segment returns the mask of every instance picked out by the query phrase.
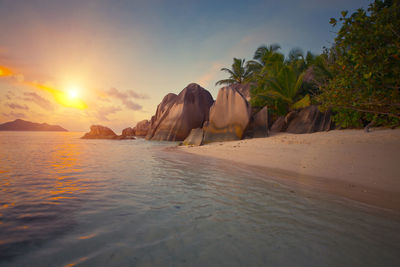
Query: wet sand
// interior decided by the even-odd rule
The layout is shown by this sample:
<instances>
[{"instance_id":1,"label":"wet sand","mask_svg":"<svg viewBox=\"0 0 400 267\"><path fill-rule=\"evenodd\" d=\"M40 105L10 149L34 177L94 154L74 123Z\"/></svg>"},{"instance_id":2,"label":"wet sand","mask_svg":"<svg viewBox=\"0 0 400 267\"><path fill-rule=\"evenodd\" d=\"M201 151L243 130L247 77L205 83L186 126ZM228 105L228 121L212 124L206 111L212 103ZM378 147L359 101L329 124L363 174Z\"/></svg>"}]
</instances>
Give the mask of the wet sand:
<instances>
[{"instance_id":1,"label":"wet sand","mask_svg":"<svg viewBox=\"0 0 400 267\"><path fill-rule=\"evenodd\" d=\"M243 164L243 167L249 166L255 170L258 170L283 183L302 188L302 187L338 195L391 211L400 214L400 129L393 130L387 129L373 129L369 134L361 130L339 130L300 135L284 133L278 133L266 138L250 139L235 141L213 143L198 147L179 147L178 151L188 152L193 154L227 160L235 164Z\"/></svg>"}]
</instances>

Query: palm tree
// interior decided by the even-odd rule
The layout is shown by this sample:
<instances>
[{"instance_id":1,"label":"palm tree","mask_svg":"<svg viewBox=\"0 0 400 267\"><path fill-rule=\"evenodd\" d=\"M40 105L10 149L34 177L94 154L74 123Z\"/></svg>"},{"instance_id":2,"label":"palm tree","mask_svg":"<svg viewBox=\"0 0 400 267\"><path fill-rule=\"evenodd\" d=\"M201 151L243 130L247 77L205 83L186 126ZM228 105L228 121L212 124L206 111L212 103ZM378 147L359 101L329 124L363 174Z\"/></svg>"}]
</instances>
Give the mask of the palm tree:
<instances>
[{"instance_id":1,"label":"palm tree","mask_svg":"<svg viewBox=\"0 0 400 267\"><path fill-rule=\"evenodd\" d=\"M281 47L277 44L271 44L273 45L266 46L264 45L257 48L253 57L254 60L251 60L247 62L247 68L254 74L259 74L263 68L264 67L269 64L273 62L283 60L284 56L280 53L278 51Z\"/></svg>"},{"instance_id":2,"label":"palm tree","mask_svg":"<svg viewBox=\"0 0 400 267\"><path fill-rule=\"evenodd\" d=\"M237 84L241 84L247 82L248 78L249 78L251 73L249 69L245 66L245 59L240 59L234 58L233 60L232 69L224 68L221 69L221 71L224 71L230 74L230 76L228 79L224 79L216 82L216 85L220 85L227 84L225 85Z\"/></svg>"},{"instance_id":3,"label":"palm tree","mask_svg":"<svg viewBox=\"0 0 400 267\"><path fill-rule=\"evenodd\" d=\"M283 115L287 113L287 111L304 107L310 105L310 97L307 93L304 97L301 90L303 85L304 72L299 73L295 66L286 64L283 62L276 61L273 65L269 66L262 78L258 80L257 86L253 90L253 96L255 100L261 101L264 105L266 104L274 108L278 113Z\"/></svg>"}]
</instances>

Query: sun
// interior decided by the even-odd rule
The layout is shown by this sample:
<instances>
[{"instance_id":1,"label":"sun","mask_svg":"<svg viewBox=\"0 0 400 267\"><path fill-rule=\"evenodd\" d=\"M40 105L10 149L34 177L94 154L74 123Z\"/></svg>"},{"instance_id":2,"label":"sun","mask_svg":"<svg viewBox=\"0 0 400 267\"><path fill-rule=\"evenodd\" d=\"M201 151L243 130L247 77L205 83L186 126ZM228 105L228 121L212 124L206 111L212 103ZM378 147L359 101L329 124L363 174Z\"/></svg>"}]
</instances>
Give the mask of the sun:
<instances>
[{"instance_id":1,"label":"sun","mask_svg":"<svg viewBox=\"0 0 400 267\"><path fill-rule=\"evenodd\" d=\"M75 86L73 86L69 88L68 87L67 94L70 99L74 99L78 98L79 94L79 87Z\"/></svg>"}]
</instances>

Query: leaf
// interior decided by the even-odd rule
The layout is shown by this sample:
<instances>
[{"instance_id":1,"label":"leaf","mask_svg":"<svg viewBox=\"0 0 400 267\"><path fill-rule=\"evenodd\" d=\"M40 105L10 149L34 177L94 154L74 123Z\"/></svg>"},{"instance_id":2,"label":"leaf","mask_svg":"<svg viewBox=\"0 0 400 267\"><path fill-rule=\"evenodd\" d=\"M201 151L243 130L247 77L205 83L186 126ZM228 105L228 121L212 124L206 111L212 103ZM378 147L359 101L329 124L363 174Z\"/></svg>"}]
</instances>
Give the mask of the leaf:
<instances>
[{"instance_id":1,"label":"leaf","mask_svg":"<svg viewBox=\"0 0 400 267\"><path fill-rule=\"evenodd\" d=\"M366 79L369 79L372 75L372 73L370 72L365 74L362 76Z\"/></svg>"},{"instance_id":2,"label":"leaf","mask_svg":"<svg viewBox=\"0 0 400 267\"><path fill-rule=\"evenodd\" d=\"M349 11L342 11L341 13L342 17L346 18L345 17L347 16L348 12Z\"/></svg>"},{"instance_id":3,"label":"leaf","mask_svg":"<svg viewBox=\"0 0 400 267\"><path fill-rule=\"evenodd\" d=\"M329 23L333 25L334 26L336 26L337 22L338 21L334 18L331 18Z\"/></svg>"},{"instance_id":4,"label":"leaf","mask_svg":"<svg viewBox=\"0 0 400 267\"><path fill-rule=\"evenodd\" d=\"M311 103L310 95L308 94L306 95L301 99L295 103L291 106L293 110L294 109L299 109L304 108L310 105Z\"/></svg>"}]
</instances>

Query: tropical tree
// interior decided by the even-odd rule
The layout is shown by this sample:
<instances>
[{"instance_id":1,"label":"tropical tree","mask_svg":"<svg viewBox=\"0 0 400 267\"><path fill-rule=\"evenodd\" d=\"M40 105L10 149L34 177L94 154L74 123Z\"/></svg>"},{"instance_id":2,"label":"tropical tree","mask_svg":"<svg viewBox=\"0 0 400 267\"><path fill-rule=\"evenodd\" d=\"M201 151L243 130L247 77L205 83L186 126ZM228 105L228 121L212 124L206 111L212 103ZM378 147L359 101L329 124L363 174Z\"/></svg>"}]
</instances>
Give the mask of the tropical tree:
<instances>
[{"instance_id":1,"label":"tropical tree","mask_svg":"<svg viewBox=\"0 0 400 267\"><path fill-rule=\"evenodd\" d=\"M268 74L264 76L262 80L260 80L257 87L252 90L252 105L267 105L273 109L274 109L277 114L282 115L286 114L290 110L301 108L310 105L310 97L307 93L305 96L301 94L301 89L303 85L304 72L299 74L295 68L289 65L276 63L275 67L271 69Z\"/></svg>"},{"instance_id":2,"label":"tropical tree","mask_svg":"<svg viewBox=\"0 0 400 267\"><path fill-rule=\"evenodd\" d=\"M304 107L310 104L310 96L304 88L304 71L307 67L307 63L304 58L303 52L299 49L291 50L286 61L284 55L278 52L280 45L271 45L269 46L262 46L257 49L253 60L248 63L252 72L252 80L254 84L251 91L251 106L260 107L268 105L271 110L279 115L284 115L290 110Z\"/></svg>"},{"instance_id":3,"label":"tropical tree","mask_svg":"<svg viewBox=\"0 0 400 267\"><path fill-rule=\"evenodd\" d=\"M359 126L368 124L396 126L400 124L400 10L400 2L391 0L375 0L369 7L367 11L359 9L349 16L347 11L343 11L339 20L341 26L329 55L335 61L328 67L333 76L324 84L320 86L321 93L317 100L322 103L323 108L333 108L336 114L333 119L342 127ZM334 26L339 22L333 18L330 23Z\"/></svg>"},{"instance_id":4,"label":"tropical tree","mask_svg":"<svg viewBox=\"0 0 400 267\"><path fill-rule=\"evenodd\" d=\"M216 82L216 85L222 85L241 84L247 82L251 75L251 71L246 67L245 63L245 59L241 59L235 58L234 57L233 62L231 69L225 68L221 68L221 71L224 71L230 74L230 76L228 79L224 79Z\"/></svg>"},{"instance_id":5,"label":"tropical tree","mask_svg":"<svg viewBox=\"0 0 400 267\"><path fill-rule=\"evenodd\" d=\"M256 80L258 75L264 71L266 71L262 69L267 65L270 65L277 61L283 61L284 57L283 54L279 53L278 51L281 47L277 44L271 44L273 45L265 46L265 45L258 47L254 54L253 58L254 59L247 62L247 67L251 73L252 75L251 79Z\"/></svg>"}]
</instances>

